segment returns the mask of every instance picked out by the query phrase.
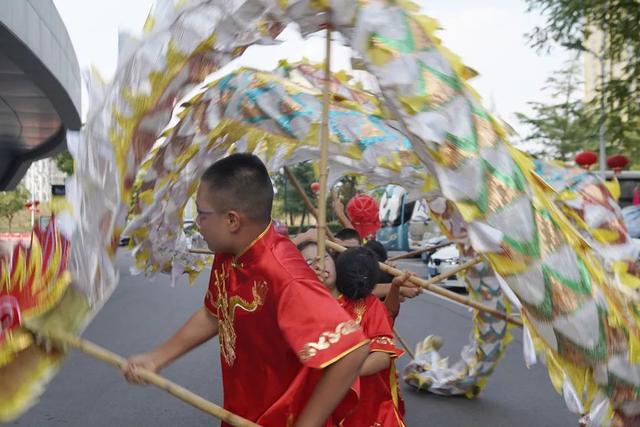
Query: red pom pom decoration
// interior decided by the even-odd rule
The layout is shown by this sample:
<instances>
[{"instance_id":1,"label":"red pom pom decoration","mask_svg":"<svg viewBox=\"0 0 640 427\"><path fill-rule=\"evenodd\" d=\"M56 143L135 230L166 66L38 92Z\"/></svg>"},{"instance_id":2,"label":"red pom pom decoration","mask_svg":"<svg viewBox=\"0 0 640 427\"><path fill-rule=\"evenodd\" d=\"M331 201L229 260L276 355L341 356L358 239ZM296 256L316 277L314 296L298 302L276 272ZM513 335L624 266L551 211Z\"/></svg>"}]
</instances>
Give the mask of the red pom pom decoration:
<instances>
[{"instance_id":1,"label":"red pom pom decoration","mask_svg":"<svg viewBox=\"0 0 640 427\"><path fill-rule=\"evenodd\" d=\"M376 231L380 228L379 207L375 199L365 194L361 194L352 198L347 205L347 213L351 222L361 238L365 238L376 233Z\"/></svg>"},{"instance_id":2,"label":"red pom pom decoration","mask_svg":"<svg viewBox=\"0 0 640 427\"><path fill-rule=\"evenodd\" d=\"M320 188L320 183L316 182L312 182L310 186L311 190L314 194L319 192Z\"/></svg>"},{"instance_id":3,"label":"red pom pom decoration","mask_svg":"<svg viewBox=\"0 0 640 427\"><path fill-rule=\"evenodd\" d=\"M583 168L588 170L593 165L598 161L598 155L595 153L589 150L580 152L576 155L575 160L576 164Z\"/></svg>"},{"instance_id":4,"label":"red pom pom decoration","mask_svg":"<svg viewBox=\"0 0 640 427\"><path fill-rule=\"evenodd\" d=\"M608 157L607 162L607 166L617 172L625 168L630 162L628 157L624 155L620 154L615 154L617 155L612 155Z\"/></svg>"}]
</instances>

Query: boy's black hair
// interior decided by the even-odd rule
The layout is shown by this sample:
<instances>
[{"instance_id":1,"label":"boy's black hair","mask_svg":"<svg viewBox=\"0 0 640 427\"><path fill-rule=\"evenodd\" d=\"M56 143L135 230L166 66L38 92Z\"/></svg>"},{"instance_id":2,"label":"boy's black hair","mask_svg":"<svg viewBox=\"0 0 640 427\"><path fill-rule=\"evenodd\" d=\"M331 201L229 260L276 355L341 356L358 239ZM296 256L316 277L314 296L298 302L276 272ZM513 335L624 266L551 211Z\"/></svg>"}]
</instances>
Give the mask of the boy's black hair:
<instances>
[{"instance_id":1,"label":"boy's black hair","mask_svg":"<svg viewBox=\"0 0 640 427\"><path fill-rule=\"evenodd\" d=\"M216 209L222 211L235 210L245 215L252 221L266 223L270 222L273 200L273 186L266 167L257 156L245 152L231 155L212 164L204 173L201 179L208 186L207 190L212 194L215 194Z\"/></svg>"},{"instance_id":2,"label":"boy's black hair","mask_svg":"<svg viewBox=\"0 0 640 427\"><path fill-rule=\"evenodd\" d=\"M379 262L384 262L388 259L388 254L386 248L379 242L375 240L368 240L363 246L369 249L376 254Z\"/></svg>"},{"instance_id":3,"label":"boy's black hair","mask_svg":"<svg viewBox=\"0 0 640 427\"><path fill-rule=\"evenodd\" d=\"M385 262L388 258L388 254L386 249L380 242L373 240L369 240L362 246L371 250L377 257L379 262ZM379 283L391 283L394 277L388 273L379 270L378 279Z\"/></svg>"},{"instance_id":4,"label":"boy's black hair","mask_svg":"<svg viewBox=\"0 0 640 427\"><path fill-rule=\"evenodd\" d=\"M341 240L345 240L356 239L358 240L359 244L362 244L362 240L359 234L355 229L349 228L343 228L337 233L336 233L335 237Z\"/></svg>"},{"instance_id":5,"label":"boy's black hair","mask_svg":"<svg viewBox=\"0 0 640 427\"><path fill-rule=\"evenodd\" d=\"M349 248L338 256L336 262L336 287L347 299L360 299L370 294L375 286L378 282L378 274L379 270L377 257L372 251L364 247Z\"/></svg>"}]
</instances>

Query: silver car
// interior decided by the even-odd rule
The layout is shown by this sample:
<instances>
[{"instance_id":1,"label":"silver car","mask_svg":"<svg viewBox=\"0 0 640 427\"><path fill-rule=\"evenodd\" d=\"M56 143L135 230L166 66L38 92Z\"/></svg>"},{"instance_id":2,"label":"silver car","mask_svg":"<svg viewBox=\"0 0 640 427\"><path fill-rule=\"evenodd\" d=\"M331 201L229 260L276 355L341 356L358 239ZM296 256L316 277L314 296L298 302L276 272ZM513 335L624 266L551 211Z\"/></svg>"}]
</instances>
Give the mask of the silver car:
<instances>
[{"instance_id":1,"label":"silver car","mask_svg":"<svg viewBox=\"0 0 640 427\"><path fill-rule=\"evenodd\" d=\"M451 244L434 252L434 253L426 255L427 267L427 273L428 277L434 277L452 270L459 266L462 262L457 246L455 244ZM444 287L449 288L457 288L462 289L466 287L464 281L460 279L457 275L453 275L440 284Z\"/></svg>"}]
</instances>

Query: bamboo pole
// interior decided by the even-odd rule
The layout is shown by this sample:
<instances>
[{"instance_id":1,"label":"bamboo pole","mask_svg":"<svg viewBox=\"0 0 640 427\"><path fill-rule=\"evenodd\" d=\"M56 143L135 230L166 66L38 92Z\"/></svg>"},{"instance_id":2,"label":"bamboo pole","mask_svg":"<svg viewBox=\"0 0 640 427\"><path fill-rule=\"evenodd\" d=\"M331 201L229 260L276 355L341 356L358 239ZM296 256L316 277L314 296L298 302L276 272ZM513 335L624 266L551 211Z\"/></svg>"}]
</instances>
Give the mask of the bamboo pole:
<instances>
[{"instance_id":1,"label":"bamboo pole","mask_svg":"<svg viewBox=\"0 0 640 427\"><path fill-rule=\"evenodd\" d=\"M326 222L326 205L327 191L328 169L329 129L329 108L331 84L331 72L330 68L331 64L331 9L326 9L327 22L325 52L324 71L323 101L321 131L320 132L320 163L319 167L320 171L319 176L320 185L317 220L318 224L317 230L318 234L317 236L318 256L320 260L320 268L322 272L325 267L325 261L326 247L325 240L327 227Z\"/></svg>"},{"instance_id":2,"label":"bamboo pole","mask_svg":"<svg viewBox=\"0 0 640 427\"><path fill-rule=\"evenodd\" d=\"M285 166L283 169L286 176L288 180L292 183L294 187L298 192L300 194L306 195L302 199L305 206L313 216L317 218L317 212L315 207L307 196L299 181L297 179L293 174L289 167Z\"/></svg>"},{"instance_id":3,"label":"bamboo pole","mask_svg":"<svg viewBox=\"0 0 640 427\"><path fill-rule=\"evenodd\" d=\"M436 285L438 283L445 280L450 277L477 264L482 261L480 257L476 257L471 260L464 263L448 272L439 275L427 280L412 276L408 279L413 283L431 292L464 305L486 312L515 325L522 327L523 324L521 320L508 316L503 312L469 299ZM395 276L400 276L404 274L402 271L383 263L379 263L380 270ZM346 248L334 242L328 241L326 243L328 247L339 252L346 250Z\"/></svg>"},{"instance_id":4,"label":"bamboo pole","mask_svg":"<svg viewBox=\"0 0 640 427\"><path fill-rule=\"evenodd\" d=\"M305 206L314 217L317 222L318 218L318 212L314 205L305 192L303 188L298 180L289 168L285 166L283 169L285 174L287 178L292 184L302 199ZM330 239L334 239L334 236L327 226L326 232Z\"/></svg>"},{"instance_id":5,"label":"bamboo pole","mask_svg":"<svg viewBox=\"0 0 640 427\"><path fill-rule=\"evenodd\" d=\"M391 262L416 256L426 252L432 252L447 246L453 245L453 242L446 242L440 244L414 251L388 258L386 262Z\"/></svg>"},{"instance_id":6,"label":"bamboo pole","mask_svg":"<svg viewBox=\"0 0 640 427\"><path fill-rule=\"evenodd\" d=\"M409 356L413 359L415 359L415 354L411 349L409 345L404 338L400 335L395 327L393 327L393 332L396 337Z\"/></svg>"},{"instance_id":7,"label":"bamboo pole","mask_svg":"<svg viewBox=\"0 0 640 427\"><path fill-rule=\"evenodd\" d=\"M167 392L200 410L213 416L233 426L242 427L260 427L252 422L232 413L177 384L159 375L147 370L140 369L136 372L140 377L149 383ZM87 340L65 333L57 333L48 335L46 337L63 345L75 348L90 356L107 363L116 367L121 368L126 364L126 360L122 357L99 346Z\"/></svg>"},{"instance_id":8,"label":"bamboo pole","mask_svg":"<svg viewBox=\"0 0 640 427\"><path fill-rule=\"evenodd\" d=\"M189 253L205 255L213 255L213 252L212 252L207 249L189 249L188 251Z\"/></svg>"}]
</instances>

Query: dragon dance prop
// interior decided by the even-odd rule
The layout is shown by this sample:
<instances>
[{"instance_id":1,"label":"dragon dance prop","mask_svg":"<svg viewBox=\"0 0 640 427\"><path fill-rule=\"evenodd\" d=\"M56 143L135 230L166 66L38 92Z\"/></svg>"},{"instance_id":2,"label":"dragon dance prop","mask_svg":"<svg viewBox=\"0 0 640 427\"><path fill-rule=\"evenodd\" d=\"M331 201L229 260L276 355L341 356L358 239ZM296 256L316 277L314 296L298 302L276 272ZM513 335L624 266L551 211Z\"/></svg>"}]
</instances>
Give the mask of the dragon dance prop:
<instances>
[{"instance_id":1,"label":"dragon dance prop","mask_svg":"<svg viewBox=\"0 0 640 427\"><path fill-rule=\"evenodd\" d=\"M68 140L77 168L67 193L74 210L60 220L71 243L68 263L71 280L59 302L41 315L36 330L79 332L107 299L118 280L112 260L127 218L138 271L170 273L174 279L184 273L194 278L207 258L187 252L187 241L181 231L182 211L200 176L209 163L238 150L258 154L272 171L287 165L319 157L318 136L322 113L321 71L313 66L283 66L271 73L243 69L207 85L177 111L177 124L167 129L177 104L209 75L243 53L251 44L272 43L286 25L295 21L306 36L327 25L329 9L332 27L360 57L381 88L379 98L350 85L343 74L332 80L329 116L329 182L349 172L365 175L373 185L393 182L428 198L432 215L461 246L465 255L486 259L467 276L471 296L509 315L508 294L521 309L527 362L534 362L536 352L543 354L553 383L571 409L591 425L630 425L640 414L640 319L634 249L630 244L616 205L596 177L536 162L509 145L501 125L488 114L467 82L468 72L457 57L444 48L435 34L436 21L419 14L417 6L405 1L242 1L158 1L140 40L131 39L122 46L116 76L108 85L93 78L87 124L79 134L70 134ZM464 367L433 364L455 375L435 385L440 393L476 395L502 355L509 338L506 321L476 313L472 343L463 353ZM30 403L37 383L58 360L31 343L24 351L2 349L14 363L29 351L32 364L20 375L30 395L9 392L15 415ZM437 345L422 347L431 352Z\"/></svg>"},{"instance_id":2,"label":"dragon dance prop","mask_svg":"<svg viewBox=\"0 0 640 427\"><path fill-rule=\"evenodd\" d=\"M37 387L59 364L62 358L61 354L47 351L36 345L33 335L26 329L25 325L56 322L52 309L60 304L77 311L83 307L74 307L69 303L72 299L71 276L66 267L70 253L69 240L58 231L54 220L44 229L34 228L29 248L19 244L14 248L11 256L0 256L0 376L2 383L0 390L0 420L11 418L21 411L25 401L32 400L34 395L38 393Z\"/></svg>"}]
</instances>

